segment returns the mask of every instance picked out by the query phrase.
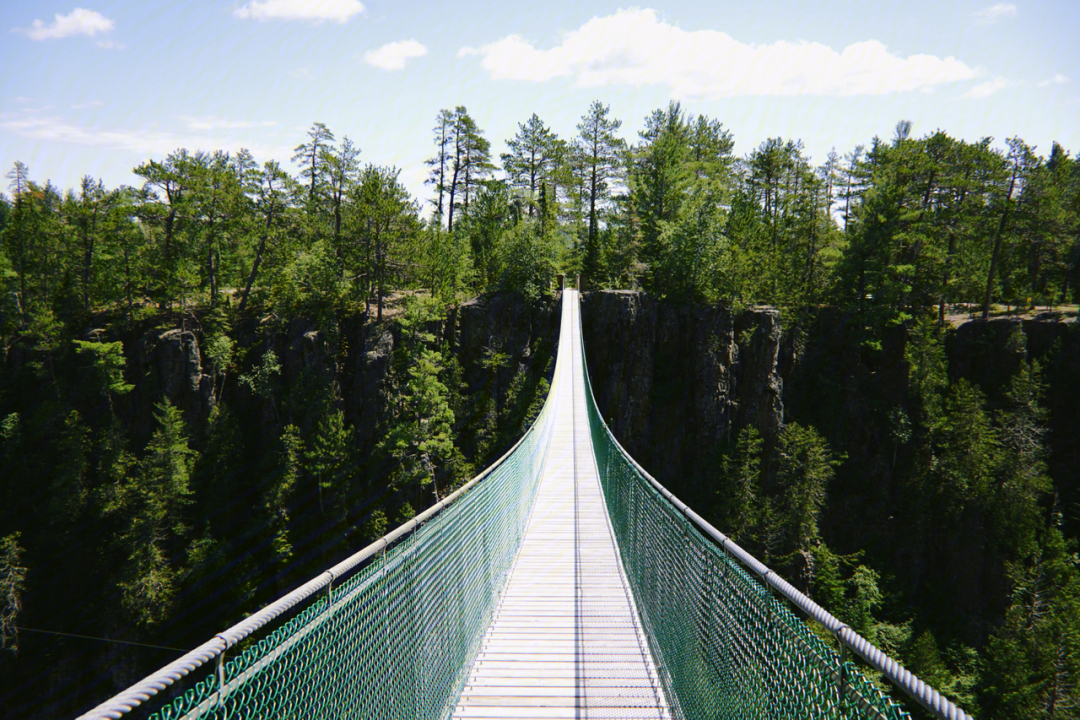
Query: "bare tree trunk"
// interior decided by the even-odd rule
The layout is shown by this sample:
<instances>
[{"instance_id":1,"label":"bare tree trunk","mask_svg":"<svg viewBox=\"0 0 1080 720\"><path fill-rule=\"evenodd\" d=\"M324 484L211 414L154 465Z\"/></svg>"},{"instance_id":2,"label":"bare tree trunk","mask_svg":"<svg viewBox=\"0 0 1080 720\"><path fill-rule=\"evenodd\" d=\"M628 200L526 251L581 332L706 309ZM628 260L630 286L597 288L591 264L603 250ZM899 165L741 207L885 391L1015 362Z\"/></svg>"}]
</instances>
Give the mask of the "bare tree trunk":
<instances>
[{"instance_id":1,"label":"bare tree trunk","mask_svg":"<svg viewBox=\"0 0 1080 720\"><path fill-rule=\"evenodd\" d=\"M1000 221L995 237L991 260L983 302L981 320L987 320L989 311L991 295L994 277L997 267L1000 251L1002 239L1007 222L1011 207L1007 204ZM1010 191L1009 195L1011 196L1012 185L1010 185Z\"/></svg>"},{"instance_id":2,"label":"bare tree trunk","mask_svg":"<svg viewBox=\"0 0 1080 720\"><path fill-rule=\"evenodd\" d=\"M264 233L261 238L253 265L240 303L238 308L238 312L242 313L245 307L262 259L266 243L269 236L269 231L272 220L272 214L268 214Z\"/></svg>"},{"instance_id":3,"label":"bare tree trunk","mask_svg":"<svg viewBox=\"0 0 1080 720\"><path fill-rule=\"evenodd\" d=\"M981 319L985 321L988 317L994 277L997 267L1002 240L1011 209L1012 196L1019 173L1020 163L1019 157L1014 157L1012 174L1009 187L1005 200L1005 207L995 237L991 260L983 302Z\"/></svg>"}]
</instances>

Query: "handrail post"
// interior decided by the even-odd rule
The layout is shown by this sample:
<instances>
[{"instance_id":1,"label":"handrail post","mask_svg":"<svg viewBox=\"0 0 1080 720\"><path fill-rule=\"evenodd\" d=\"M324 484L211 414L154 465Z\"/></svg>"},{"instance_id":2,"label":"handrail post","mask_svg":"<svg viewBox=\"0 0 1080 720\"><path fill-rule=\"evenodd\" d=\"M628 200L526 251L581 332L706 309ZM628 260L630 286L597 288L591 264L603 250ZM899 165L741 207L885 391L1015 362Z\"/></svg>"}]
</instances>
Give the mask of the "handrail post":
<instances>
[{"instance_id":1,"label":"handrail post","mask_svg":"<svg viewBox=\"0 0 1080 720\"><path fill-rule=\"evenodd\" d=\"M225 683L224 668L224 658L227 650L221 653L217 658L216 669L217 682L216 697L216 707L223 707L222 691L223 692Z\"/></svg>"}]
</instances>

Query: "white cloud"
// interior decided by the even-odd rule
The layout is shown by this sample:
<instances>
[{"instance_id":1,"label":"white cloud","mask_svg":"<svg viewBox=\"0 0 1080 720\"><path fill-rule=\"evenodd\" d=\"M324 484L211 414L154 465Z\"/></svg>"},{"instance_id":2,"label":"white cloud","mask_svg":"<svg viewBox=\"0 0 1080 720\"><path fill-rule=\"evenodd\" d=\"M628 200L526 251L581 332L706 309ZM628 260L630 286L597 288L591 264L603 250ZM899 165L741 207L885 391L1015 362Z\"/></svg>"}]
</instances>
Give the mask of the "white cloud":
<instances>
[{"instance_id":1,"label":"white cloud","mask_svg":"<svg viewBox=\"0 0 1080 720\"><path fill-rule=\"evenodd\" d=\"M248 142L221 135L207 135L196 133L179 133L166 130L145 129L107 129L81 126L57 117L35 116L16 118L0 117L0 130L5 130L28 139L135 152L144 157L163 156L183 147L193 152L199 150L220 150L236 151L245 147L258 157L286 160L291 154L290 148Z\"/></svg>"},{"instance_id":2,"label":"white cloud","mask_svg":"<svg viewBox=\"0 0 1080 720\"><path fill-rule=\"evenodd\" d=\"M1038 83L1038 87L1046 87L1052 84L1063 84L1069 82L1069 78L1059 73L1051 78Z\"/></svg>"},{"instance_id":3,"label":"white cloud","mask_svg":"<svg viewBox=\"0 0 1080 720\"><path fill-rule=\"evenodd\" d=\"M902 58L891 53L876 39L855 43L838 52L820 43L780 41L765 45L744 44L717 30L686 31L658 20L653 9L631 9L591 20L576 30L565 34L559 46L541 51L516 34L478 48L462 47L458 57L477 56L493 79L545 81L560 77L572 77L580 88L619 84L637 86L657 84L671 85L673 98L715 98L754 95L819 95L832 96L873 95L924 89L935 85L978 77L980 73L954 58L919 55Z\"/></svg>"},{"instance_id":4,"label":"white cloud","mask_svg":"<svg viewBox=\"0 0 1080 720\"><path fill-rule=\"evenodd\" d=\"M1017 15L1017 8L1015 5L1006 3L999 3L973 13L975 19L976 25L983 26L991 25L1004 18Z\"/></svg>"},{"instance_id":5,"label":"white cloud","mask_svg":"<svg viewBox=\"0 0 1080 720\"><path fill-rule=\"evenodd\" d=\"M364 5L358 0L252 0L234 11L235 16L245 19L270 20L270 19L324 21L346 22L356 15L364 12Z\"/></svg>"},{"instance_id":6,"label":"white cloud","mask_svg":"<svg viewBox=\"0 0 1080 720\"><path fill-rule=\"evenodd\" d=\"M94 36L99 33L108 33L114 29L114 22L97 12L76 7L69 15L56 14L53 23L46 25L42 20L34 20L31 27L27 29L16 28L12 32L21 32L36 41L58 39L78 35Z\"/></svg>"},{"instance_id":7,"label":"white cloud","mask_svg":"<svg viewBox=\"0 0 1080 720\"><path fill-rule=\"evenodd\" d=\"M94 107L99 107L104 105L104 102L100 100L95 100L70 106L72 109L86 109Z\"/></svg>"},{"instance_id":8,"label":"white cloud","mask_svg":"<svg viewBox=\"0 0 1080 720\"><path fill-rule=\"evenodd\" d=\"M184 121L188 128L192 130L204 131L259 128L276 126L276 121L234 121L212 116L200 118L187 116L181 116L180 119Z\"/></svg>"},{"instance_id":9,"label":"white cloud","mask_svg":"<svg viewBox=\"0 0 1080 720\"><path fill-rule=\"evenodd\" d=\"M364 62L384 70L399 70L404 68L407 60L424 56L428 51L424 45L415 40L409 40L389 43L373 51L369 51L364 54Z\"/></svg>"},{"instance_id":10,"label":"white cloud","mask_svg":"<svg viewBox=\"0 0 1080 720\"><path fill-rule=\"evenodd\" d=\"M962 97L966 98L979 99L987 97L1005 88L1012 86L1015 82L1000 76L979 84L973 87L966 93Z\"/></svg>"}]
</instances>

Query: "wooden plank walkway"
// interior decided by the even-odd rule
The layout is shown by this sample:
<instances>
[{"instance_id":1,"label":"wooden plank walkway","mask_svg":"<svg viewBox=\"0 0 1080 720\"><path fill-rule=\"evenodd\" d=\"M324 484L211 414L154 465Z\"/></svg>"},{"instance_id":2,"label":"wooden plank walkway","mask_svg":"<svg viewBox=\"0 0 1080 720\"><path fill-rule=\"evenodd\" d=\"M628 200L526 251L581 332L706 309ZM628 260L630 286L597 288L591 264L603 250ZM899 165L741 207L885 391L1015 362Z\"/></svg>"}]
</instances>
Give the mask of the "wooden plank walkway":
<instances>
[{"instance_id":1,"label":"wooden plank walkway","mask_svg":"<svg viewBox=\"0 0 1080 720\"><path fill-rule=\"evenodd\" d=\"M521 719L636 718L666 719L671 717L622 569L597 474L587 416L580 346L579 302L576 290L566 290L555 379L555 426L526 532L502 597L454 713L453 718L517 718Z\"/></svg>"}]
</instances>

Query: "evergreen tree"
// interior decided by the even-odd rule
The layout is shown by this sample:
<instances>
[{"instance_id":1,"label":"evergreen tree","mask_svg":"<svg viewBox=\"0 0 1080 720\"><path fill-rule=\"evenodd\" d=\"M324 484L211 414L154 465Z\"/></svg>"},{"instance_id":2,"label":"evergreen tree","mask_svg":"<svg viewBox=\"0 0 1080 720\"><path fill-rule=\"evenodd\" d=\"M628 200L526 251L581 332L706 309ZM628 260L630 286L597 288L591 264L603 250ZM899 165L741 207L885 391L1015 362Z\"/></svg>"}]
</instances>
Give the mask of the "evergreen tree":
<instances>
[{"instance_id":1,"label":"evergreen tree","mask_svg":"<svg viewBox=\"0 0 1080 720\"><path fill-rule=\"evenodd\" d=\"M356 255L351 258L350 269L353 278L361 280L366 308L370 312L370 302L374 298L377 308L377 319L382 320L384 300L394 286L398 286L410 277L406 267L413 258L421 231L418 206L399 180L400 169L368 165L362 171L351 200L351 231L358 240Z\"/></svg>"},{"instance_id":2,"label":"evergreen tree","mask_svg":"<svg viewBox=\"0 0 1080 720\"><path fill-rule=\"evenodd\" d=\"M972 500L986 501L1001 462L1000 446L989 415L985 409L985 396L978 387L961 378L945 396L941 420L932 428L933 456L929 464L932 491L944 502L944 508L957 514Z\"/></svg>"},{"instance_id":3,"label":"evergreen tree","mask_svg":"<svg viewBox=\"0 0 1080 720\"><path fill-rule=\"evenodd\" d=\"M436 198L431 201L435 208L435 222L441 228L445 215L444 198L448 191L448 178L451 171L452 155L452 150L454 143L454 117L451 111L443 109L438 114L433 132L436 155L424 161L431 169L425 183L435 186Z\"/></svg>"},{"instance_id":4,"label":"evergreen tree","mask_svg":"<svg viewBox=\"0 0 1080 720\"><path fill-rule=\"evenodd\" d=\"M348 494L349 475L351 468L351 449L354 445L351 431L345 426L343 413L338 409L324 415L305 454L308 469L316 481L320 512L325 513L327 504L324 499L326 495L330 496L335 516L345 512L344 501Z\"/></svg>"},{"instance_id":5,"label":"evergreen tree","mask_svg":"<svg viewBox=\"0 0 1080 720\"><path fill-rule=\"evenodd\" d=\"M329 147L322 149L322 163L325 169L326 181L326 190L332 216L332 229L330 241L339 264L341 278L346 274L345 261L348 251L345 246L346 241L343 235L343 221L347 196L356 183L360 170L358 160L361 151L348 137L344 137L340 149Z\"/></svg>"},{"instance_id":6,"label":"evergreen tree","mask_svg":"<svg viewBox=\"0 0 1080 720\"><path fill-rule=\"evenodd\" d=\"M1000 439L1003 449L995 509L998 540L1007 548L1010 555L1015 558L1026 557L1033 553L1042 514L1039 502L1054 489L1047 468L1048 453L1044 443L1048 430L1049 414L1042 405L1045 387L1041 379L1041 367L1036 361L1024 361L1010 381L1009 388L1005 395L1006 405L998 417ZM1018 325L1015 331L1023 338L1022 331Z\"/></svg>"},{"instance_id":7,"label":"evergreen tree","mask_svg":"<svg viewBox=\"0 0 1080 720\"><path fill-rule=\"evenodd\" d=\"M434 491L437 498L442 497L437 481L454 455L452 428L454 416L448 401L448 387L439 379L443 368L441 356L437 351L419 347L418 353L407 370L407 376L393 403L390 427L381 445L394 461L393 484L398 487L425 486L435 482Z\"/></svg>"},{"instance_id":8,"label":"evergreen tree","mask_svg":"<svg viewBox=\"0 0 1080 720\"><path fill-rule=\"evenodd\" d=\"M521 196L529 218L537 216L542 181L550 174L550 167L554 162L556 135L545 126L535 112L525 124L519 124L518 134L507 142L510 151L501 155L504 170L507 176L507 184Z\"/></svg>"},{"instance_id":9,"label":"evergreen tree","mask_svg":"<svg viewBox=\"0 0 1080 720\"><path fill-rule=\"evenodd\" d=\"M584 184L583 193L587 210L587 236L582 270L587 277L598 280L601 272L600 226L606 200L611 196L612 185L620 179L623 170L622 163L625 143L616 135L621 126L621 120L609 118L610 107L595 99L577 126L579 134L574 143L582 163Z\"/></svg>"},{"instance_id":10,"label":"evergreen tree","mask_svg":"<svg viewBox=\"0 0 1080 720\"><path fill-rule=\"evenodd\" d=\"M273 533L272 548L281 566L287 565L293 555L293 547L289 538L289 526L290 520L289 501L302 473L305 454L303 442L297 427L293 425L287 425L281 436L281 456L279 473L264 496L264 503ZM319 482L320 504L322 499L322 484L318 470L315 470ZM318 460L323 460L321 455Z\"/></svg>"},{"instance_id":11,"label":"evergreen tree","mask_svg":"<svg viewBox=\"0 0 1080 720\"><path fill-rule=\"evenodd\" d=\"M18 653L18 619L22 609L23 596L26 586L27 567L22 564L24 551L19 542L20 533L16 532L0 538L0 651L9 649L14 653Z\"/></svg>"},{"instance_id":12,"label":"evergreen tree","mask_svg":"<svg viewBox=\"0 0 1080 720\"><path fill-rule=\"evenodd\" d=\"M726 519L730 537L740 544L745 544L752 538L759 522L758 507L761 501L760 492L760 479L763 441L758 431L752 426L747 426L739 433L733 453L723 459L721 472L720 505Z\"/></svg>"},{"instance_id":13,"label":"evergreen tree","mask_svg":"<svg viewBox=\"0 0 1080 720\"><path fill-rule=\"evenodd\" d=\"M1025 718L1060 719L1075 717L1080 705L1080 574L1075 561L1075 541L1067 543L1057 526L1046 530L1041 549L1029 561L1011 567L1012 596L1005 620L989 640L984 654L982 709L985 716L1008 720Z\"/></svg>"},{"instance_id":14,"label":"evergreen tree","mask_svg":"<svg viewBox=\"0 0 1080 720\"><path fill-rule=\"evenodd\" d=\"M688 123L679 103L672 102L666 110L656 110L646 118L646 128L639 133L642 141L635 151L629 174L630 193L634 209L641 223L643 260L649 266L646 288L650 289L653 283L660 281L656 269L660 254L660 239L664 224L674 221L680 210L685 196L684 192L689 176L687 161L690 156L689 131Z\"/></svg>"},{"instance_id":15,"label":"evergreen tree","mask_svg":"<svg viewBox=\"0 0 1080 720\"><path fill-rule=\"evenodd\" d=\"M119 539L127 554L123 579L118 583L123 593L123 603L139 624L150 626L159 624L169 613L184 571L184 555L191 561L193 548L187 545L191 530L185 522L186 512L193 500L189 482L197 454L189 448L180 411L166 400L157 405L156 417L160 426L154 433L136 472L120 490L108 509L122 515L126 528Z\"/></svg>"},{"instance_id":16,"label":"evergreen tree","mask_svg":"<svg viewBox=\"0 0 1080 720\"><path fill-rule=\"evenodd\" d=\"M499 242L499 285L502 290L521 293L530 300L535 300L548 291L554 279L556 270L560 262L559 241L554 231L544 232L538 222L524 220L504 232Z\"/></svg>"},{"instance_id":17,"label":"evergreen tree","mask_svg":"<svg viewBox=\"0 0 1080 720\"><path fill-rule=\"evenodd\" d=\"M307 133L309 140L294 148L294 154L291 160L301 166L301 176L305 178L308 189L308 196L307 201L309 209L315 209L318 196L322 191L328 181L327 174L327 150L335 139L334 134L323 123L315 122Z\"/></svg>"},{"instance_id":18,"label":"evergreen tree","mask_svg":"<svg viewBox=\"0 0 1080 720\"><path fill-rule=\"evenodd\" d=\"M786 425L778 438L776 451L777 459L776 482L780 489L780 517L786 538L785 547L797 570L797 575L803 587L809 588L813 582L812 548L819 537L818 519L826 499L828 487L835 475L835 468L840 462L833 456L826 440L812 427L792 422Z\"/></svg>"}]
</instances>

